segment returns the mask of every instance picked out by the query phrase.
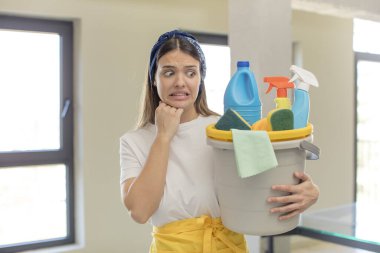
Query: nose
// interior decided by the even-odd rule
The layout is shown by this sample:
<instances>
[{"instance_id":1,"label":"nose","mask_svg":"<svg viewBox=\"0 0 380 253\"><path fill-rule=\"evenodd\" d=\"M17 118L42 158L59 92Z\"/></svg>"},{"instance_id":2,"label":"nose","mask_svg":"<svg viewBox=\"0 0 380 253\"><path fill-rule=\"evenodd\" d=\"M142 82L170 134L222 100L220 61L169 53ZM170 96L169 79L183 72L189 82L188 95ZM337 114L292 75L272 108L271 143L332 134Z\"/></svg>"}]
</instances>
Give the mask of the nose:
<instances>
[{"instance_id":1,"label":"nose","mask_svg":"<svg viewBox=\"0 0 380 253\"><path fill-rule=\"evenodd\" d=\"M186 82L185 77L185 75L181 73L180 72L177 76L177 77L175 81L175 86L178 87L184 87Z\"/></svg>"}]
</instances>

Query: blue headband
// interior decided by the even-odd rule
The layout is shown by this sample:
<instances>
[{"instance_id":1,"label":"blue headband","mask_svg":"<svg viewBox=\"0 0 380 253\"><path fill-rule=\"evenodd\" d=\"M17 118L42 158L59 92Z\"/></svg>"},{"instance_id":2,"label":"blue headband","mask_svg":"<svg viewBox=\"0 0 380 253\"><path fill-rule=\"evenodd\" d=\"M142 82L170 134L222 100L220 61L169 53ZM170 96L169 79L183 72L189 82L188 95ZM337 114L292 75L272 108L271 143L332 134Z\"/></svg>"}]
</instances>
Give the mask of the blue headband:
<instances>
[{"instance_id":1,"label":"blue headband","mask_svg":"<svg viewBox=\"0 0 380 253\"><path fill-rule=\"evenodd\" d=\"M183 31L178 30L174 30L165 33L160 36L158 40L153 47L151 51L150 57L149 68L149 76L151 84L153 84L154 76L152 75L154 75L153 71L156 65L157 59L157 54L162 45L169 40L174 37L182 38L185 39L191 44L195 47L198 53L200 61L201 75L202 80L204 80L206 72L206 68L205 59L203 52L198 42L195 37L190 34Z\"/></svg>"}]
</instances>

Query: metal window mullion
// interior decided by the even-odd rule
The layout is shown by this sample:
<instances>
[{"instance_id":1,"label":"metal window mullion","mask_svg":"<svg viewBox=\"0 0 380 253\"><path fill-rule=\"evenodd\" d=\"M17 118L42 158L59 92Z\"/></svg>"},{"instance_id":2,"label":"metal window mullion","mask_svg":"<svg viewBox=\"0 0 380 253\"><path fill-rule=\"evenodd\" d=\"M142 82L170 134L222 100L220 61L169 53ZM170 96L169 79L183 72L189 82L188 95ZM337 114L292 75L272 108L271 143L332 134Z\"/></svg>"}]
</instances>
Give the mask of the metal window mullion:
<instances>
[{"instance_id":1,"label":"metal window mullion","mask_svg":"<svg viewBox=\"0 0 380 253\"><path fill-rule=\"evenodd\" d=\"M186 30L196 37L200 44L201 43L216 45L223 45L227 46L228 44L228 36L224 34L207 33L192 31Z\"/></svg>"},{"instance_id":2,"label":"metal window mullion","mask_svg":"<svg viewBox=\"0 0 380 253\"><path fill-rule=\"evenodd\" d=\"M54 20L41 18L17 17L14 16L1 14L0 17L1 29L12 29L26 31L44 32L59 33L65 28L65 24L64 26L65 21Z\"/></svg>"},{"instance_id":3,"label":"metal window mullion","mask_svg":"<svg viewBox=\"0 0 380 253\"><path fill-rule=\"evenodd\" d=\"M380 62L380 54L365 53L361 52L355 52L355 60L356 66L359 61L365 61Z\"/></svg>"},{"instance_id":4,"label":"metal window mullion","mask_svg":"<svg viewBox=\"0 0 380 253\"><path fill-rule=\"evenodd\" d=\"M72 85L73 81L73 28L72 26L68 26L61 30L61 56L60 54L61 62L61 79L60 77L61 85L61 126L61 142L63 149L66 153L67 156L73 156L73 103L73 89ZM68 107L66 108L64 107L68 101Z\"/></svg>"},{"instance_id":5,"label":"metal window mullion","mask_svg":"<svg viewBox=\"0 0 380 253\"><path fill-rule=\"evenodd\" d=\"M38 151L22 152L0 153L0 169L4 167L26 166L33 165L41 165L50 164L65 163L69 159L63 150L59 150L57 151Z\"/></svg>"}]
</instances>

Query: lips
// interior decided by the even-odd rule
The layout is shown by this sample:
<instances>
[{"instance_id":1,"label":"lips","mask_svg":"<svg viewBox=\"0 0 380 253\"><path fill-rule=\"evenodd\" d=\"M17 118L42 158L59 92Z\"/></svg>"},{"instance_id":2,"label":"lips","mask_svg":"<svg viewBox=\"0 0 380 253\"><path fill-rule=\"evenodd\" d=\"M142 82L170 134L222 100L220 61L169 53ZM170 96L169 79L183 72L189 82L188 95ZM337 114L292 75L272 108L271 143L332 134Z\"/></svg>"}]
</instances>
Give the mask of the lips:
<instances>
[{"instance_id":1,"label":"lips","mask_svg":"<svg viewBox=\"0 0 380 253\"><path fill-rule=\"evenodd\" d=\"M190 93L185 91L175 91L177 92L170 93L169 96L172 101L179 101L177 102L183 101L187 101L189 99L190 95Z\"/></svg>"},{"instance_id":2,"label":"lips","mask_svg":"<svg viewBox=\"0 0 380 253\"><path fill-rule=\"evenodd\" d=\"M170 96L179 97L189 96L190 94L186 92L173 92L175 93L171 93Z\"/></svg>"}]
</instances>

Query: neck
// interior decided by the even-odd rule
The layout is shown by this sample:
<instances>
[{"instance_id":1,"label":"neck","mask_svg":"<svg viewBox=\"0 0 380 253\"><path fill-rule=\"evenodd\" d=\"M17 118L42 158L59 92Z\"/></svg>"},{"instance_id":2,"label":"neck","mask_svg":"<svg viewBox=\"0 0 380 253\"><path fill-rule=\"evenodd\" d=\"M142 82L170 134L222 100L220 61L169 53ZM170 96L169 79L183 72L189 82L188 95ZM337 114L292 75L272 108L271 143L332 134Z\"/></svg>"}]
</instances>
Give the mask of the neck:
<instances>
[{"instance_id":1,"label":"neck","mask_svg":"<svg viewBox=\"0 0 380 253\"><path fill-rule=\"evenodd\" d=\"M196 111L194 107L194 110L184 111L181 116L180 123L185 123L193 120L197 118L199 114Z\"/></svg>"}]
</instances>

